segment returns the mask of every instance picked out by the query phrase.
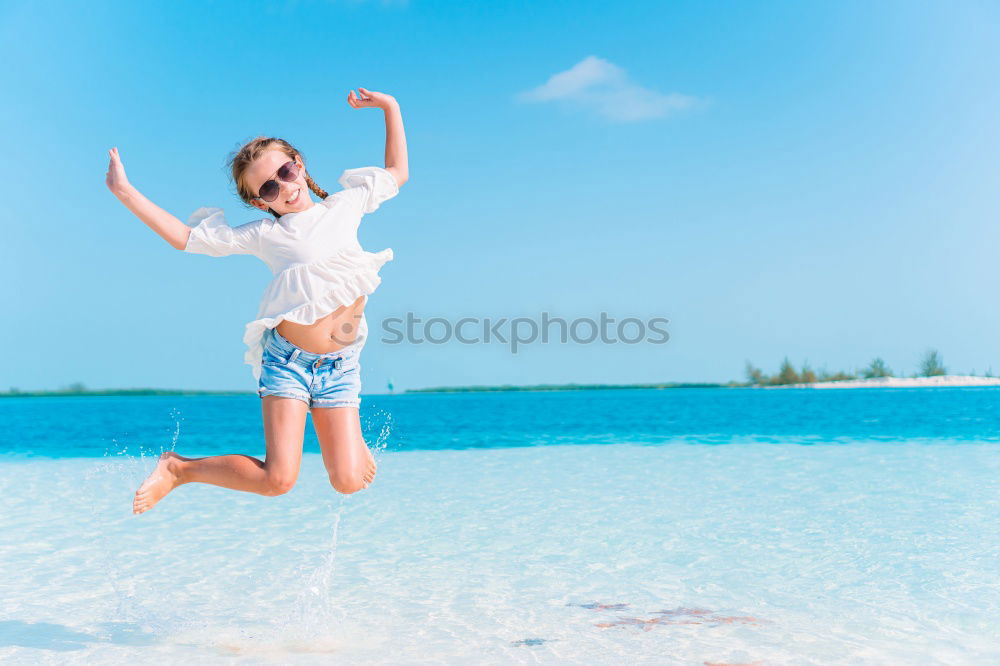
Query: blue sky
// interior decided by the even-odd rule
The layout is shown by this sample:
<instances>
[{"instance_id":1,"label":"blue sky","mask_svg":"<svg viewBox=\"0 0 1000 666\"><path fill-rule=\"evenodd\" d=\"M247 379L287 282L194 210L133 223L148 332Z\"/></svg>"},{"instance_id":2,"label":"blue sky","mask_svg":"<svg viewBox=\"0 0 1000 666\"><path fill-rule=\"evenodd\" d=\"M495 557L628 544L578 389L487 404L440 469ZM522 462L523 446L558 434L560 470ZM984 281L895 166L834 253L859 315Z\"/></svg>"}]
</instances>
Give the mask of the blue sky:
<instances>
[{"instance_id":1,"label":"blue sky","mask_svg":"<svg viewBox=\"0 0 1000 666\"><path fill-rule=\"evenodd\" d=\"M411 180L396 198L362 221L360 240L369 251L394 248L367 310L372 335L362 358L365 392L443 385L590 382L724 381L742 377L745 360L774 371L783 357L831 370L855 368L880 355L899 373L912 373L925 349L937 347L950 371L1000 372L997 185L1000 180L1000 7L990 2L529 3L369 2L58 3L5 2L0 7L4 140L5 241L0 247L4 325L0 388L41 389L68 385L255 390L249 367L242 364L244 323L253 318L271 272L253 256L213 258L174 251L118 202L104 186L108 147L118 146L132 184L183 221L199 206L222 206L233 225L258 218L237 199L224 171L227 154L258 133L284 137L302 150L315 180L332 191L343 169L382 163L384 131L379 111L349 108L346 93L359 86L394 94L402 106L409 144ZM409 313L422 318L530 318L665 317L671 338L666 344L528 344L513 355L505 344L387 344L380 322Z\"/></svg>"}]
</instances>

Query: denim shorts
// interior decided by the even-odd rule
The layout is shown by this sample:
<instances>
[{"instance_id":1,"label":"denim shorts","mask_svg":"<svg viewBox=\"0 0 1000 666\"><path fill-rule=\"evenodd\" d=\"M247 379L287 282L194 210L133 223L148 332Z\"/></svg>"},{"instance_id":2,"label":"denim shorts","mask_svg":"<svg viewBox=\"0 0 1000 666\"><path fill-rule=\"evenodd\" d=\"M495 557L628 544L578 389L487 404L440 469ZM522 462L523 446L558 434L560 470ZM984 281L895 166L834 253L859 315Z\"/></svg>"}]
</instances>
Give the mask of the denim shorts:
<instances>
[{"instance_id":1,"label":"denim shorts","mask_svg":"<svg viewBox=\"0 0 1000 666\"><path fill-rule=\"evenodd\" d=\"M279 334L276 329L268 329L262 341L264 346L258 392L260 398L268 395L300 399L310 407L361 407L360 354L364 341L357 341L337 351L325 354L311 353L298 347Z\"/></svg>"}]
</instances>

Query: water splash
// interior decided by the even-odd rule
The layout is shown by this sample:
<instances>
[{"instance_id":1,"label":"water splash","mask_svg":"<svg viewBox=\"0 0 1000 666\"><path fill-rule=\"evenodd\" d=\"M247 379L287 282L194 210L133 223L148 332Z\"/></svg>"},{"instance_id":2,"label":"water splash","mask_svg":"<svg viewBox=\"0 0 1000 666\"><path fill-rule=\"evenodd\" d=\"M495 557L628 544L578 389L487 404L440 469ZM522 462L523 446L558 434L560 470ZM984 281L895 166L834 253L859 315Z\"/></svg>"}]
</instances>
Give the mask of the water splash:
<instances>
[{"instance_id":1,"label":"water splash","mask_svg":"<svg viewBox=\"0 0 1000 666\"><path fill-rule=\"evenodd\" d=\"M125 520L135 520L132 511L132 500L135 491L152 470L163 452L175 448L180 436L182 416L178 409L172 408L169 413L173 423L169 447L151 448L140 443L132 444L121 440L114 436L105 450L103 461L87 471L84 477L90 487L104 486L103 493L95 493L94 500L88 504L93 516L91 524L94 541L98 545L105 572L117 601L113 619L136 624L157 634L163 634L178 625L178 617L152 610L139 594L136 577L128 571L120 559L125 551L121 542L112 542L112 534L132 531L120 529ZM175 606L159 603L159 608L170 608Z\"/></svg>"},{"instance_id":2,"label":"water splash","mask_svg":"<svg viewBox=\"0 0 1000 666\"><path fill-rule=\"evenodd\" d=\"M181 439L183 415L175 408L169 411L171 426L159 445L114 439L106 449L104 460L88 472L88 482L99 488L100 500L91 504L94 543L98 545L107 577L118 604L113 619L140 627L157 641L170 640L188 644L213 645L223 653L244 654L332 653L340 650L348 640L340 636L346 620L338 589L334 588L341 523L349 496L334 494L328 501L330 522L326 538L311 539L303 548L295 548L295 555L281 564L282 571L267 573L265 584L274 584L273 573L288 577L277 615L252 621L243 607L234 606L231 613L218 613L233 618L233 622L207 628L202 620L180 615L191 610L181 591L173 589L154 575L153 585L145 579L150 570L141 561L144 533L170 528L158 514L138 522L131 511L133 493L155 466L162 452L177 449ZM375 434L370 447L376 459L386 450L393 431L393 414L380 410L364 418L365 431Z\"/></svg>"},{"instance_id":3,"label":"water splash","mask_svg":"<svg viewBox=\"0 0 1000 666\"><path fill-rule=\"evenodd\" d=\"M282 574L288 575L290 584L282 589L288 593L281 602L282 611L261 623L230 629L231 635L208 639L220 652L248 656L286 657L294 653L338 653L347 642L337 634L345 620L333 583L337 567L337 554L339 535L345 504L342 496L334 505L334 501L326 502L331 520L328 539L319 547L294 548L298 559L297 567L292 561L282 567Z\"/></svg>"},{"instance_id":4,"label":"water splash","mask_svg":"<svg viewBox=\"0 0 1000 666\"><path fill-rule=\"evenodd\" d=\"M181 428L181 421L184 420L180 411L176 408L171 408L170 413L171 418L174 420L174 432L171 439L171 447L167 450L174 450L179 440Z\"/></svg>"},{"instance_id":5,"label":"water splash","mask_svg":"<svg viewBox=\"0 0 1000 666\"><path fill-rule=\"evenodd\" d=\"M286 627L311 636L339 622L343 618L334 602L334 590L332 583L335 572L339 530L344 508L344 497L339 497L337 509L333 509L332 503L328 504L332 521L329 540L321 555L322 559L318 566L310 567L306 562L301 566L302 574L302 585L290 610L286 617Z\"/></svg>"},{"instance_id":6,"label":"water splash","mask_svg":"<svg viewBox=\"0 0 1000 666\"><path fill-rule=\"evenodd\" d=\"M382 454L386 451L392 434L394 422L392 412L380 409L366 416L363 423L363 432L377 431L374 444L369 447L377 461L380 459Z\"/></svg>"}]
</instances>

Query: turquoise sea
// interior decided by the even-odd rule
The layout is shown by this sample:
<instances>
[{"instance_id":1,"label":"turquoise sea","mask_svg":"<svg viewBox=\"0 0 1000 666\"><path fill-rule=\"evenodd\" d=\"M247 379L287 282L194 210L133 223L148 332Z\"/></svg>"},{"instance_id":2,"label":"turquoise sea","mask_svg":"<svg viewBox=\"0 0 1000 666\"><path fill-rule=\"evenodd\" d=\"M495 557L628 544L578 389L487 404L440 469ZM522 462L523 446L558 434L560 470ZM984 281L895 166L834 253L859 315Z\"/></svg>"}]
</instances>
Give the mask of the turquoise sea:
<instances>
[{"instance_id":1,"label":"turquoise sea","mask_svg":"<svg viewBox=\"0 0 1000 666\"><path fill-rule=\"evenodd\" d=\"M281 497L264 497L196 484L181 487L146 515L131 516L131 495L162 449L187 454L264 453L259 397L243 396L7 398L0 400L0 569L0 661L7 663L112 663L131 662L387 664L631 663L642 664L975 664L1000 662L1000 388L822 390L710 389L565 391L364 396L362 423L380 466L372 488L344 497L329 488L310 423L297 488Z\"/></svg>"}]
</instances>

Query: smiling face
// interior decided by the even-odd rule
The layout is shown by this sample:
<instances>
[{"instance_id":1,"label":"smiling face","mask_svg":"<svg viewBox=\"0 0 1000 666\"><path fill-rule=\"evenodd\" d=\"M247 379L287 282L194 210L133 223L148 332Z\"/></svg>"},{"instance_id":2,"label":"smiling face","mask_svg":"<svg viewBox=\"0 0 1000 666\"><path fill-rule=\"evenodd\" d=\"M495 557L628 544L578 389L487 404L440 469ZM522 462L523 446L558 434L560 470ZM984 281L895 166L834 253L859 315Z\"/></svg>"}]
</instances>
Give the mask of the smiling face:
<instances>
[{"instance_id":1,"label":"smiling face","mask_svg":"<svg viewBox=\"0 0 1000 666\"><path fill-rule=\"evenodd\" d=\"M291 160L286 153L278 149L268 149L248 166L244 174L244 183L254 197L259 196L261 186L268 180L275 180L280 186L279 194L274 201L268 202L258 198L252 199L250 203L256 207L266 212L270 209L274 211L280 216L288 213L304 211L314 205L305 178L305 171L301 156L295 155L295 161L299 168L299 174L293 182L287 182L279 179L276 174L280 167Z\"/></svg>"}]
</instances>

